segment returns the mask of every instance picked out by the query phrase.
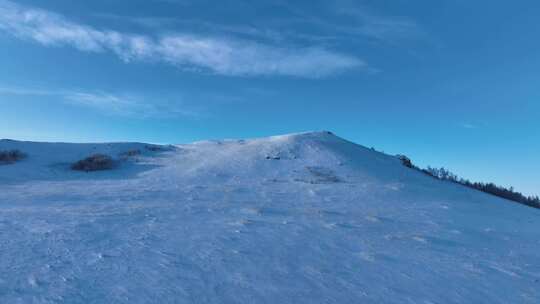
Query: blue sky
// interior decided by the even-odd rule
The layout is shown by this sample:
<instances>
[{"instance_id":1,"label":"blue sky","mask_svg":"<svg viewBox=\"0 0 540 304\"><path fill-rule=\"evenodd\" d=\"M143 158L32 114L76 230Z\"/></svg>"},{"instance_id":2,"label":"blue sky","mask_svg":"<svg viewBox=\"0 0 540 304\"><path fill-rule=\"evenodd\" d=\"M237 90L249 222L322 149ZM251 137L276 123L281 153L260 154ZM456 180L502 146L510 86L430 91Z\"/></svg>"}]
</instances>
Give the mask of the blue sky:
<instances>
[{"instance_id":1,"label":"blue sky","mask_svg":"<svg viewBox=\"0 0 540 304\"><path fill-rule=\"evenodd\" d=\"M444 166L467 178L514 186L523 192L540 194L540 81L538 75L540 68L540 2L523 0L519 2L446 0L437 1L375 0L367 1L280 1L105 0L85 1L61 0L39 1L0 1L0 138L47 141L137 141L179 143L211 138L244 138L312 130L331 130L345 138L393 154L404 153L421 165Z\"/></svg>"}]
</instances>

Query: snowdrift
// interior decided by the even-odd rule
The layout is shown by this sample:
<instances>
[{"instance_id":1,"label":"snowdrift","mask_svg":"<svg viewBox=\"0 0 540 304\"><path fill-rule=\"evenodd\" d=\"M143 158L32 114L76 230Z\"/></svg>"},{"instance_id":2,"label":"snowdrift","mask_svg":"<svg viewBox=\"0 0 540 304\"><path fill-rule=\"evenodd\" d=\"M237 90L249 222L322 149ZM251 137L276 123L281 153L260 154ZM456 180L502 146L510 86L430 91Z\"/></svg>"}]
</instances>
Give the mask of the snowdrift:
<instances>
[{"instance_id":1,"label":"snowdrift","mask_svg":"<svg viewBox=\"0 0 540 304\"><path fill-rule=\"evenodd\" d=\"M0 303L537 303L540 296L540 212L455 184L440 181L403 166L398 159L349 142L328 132L314 132L247 140L219 140L172 146L159 146L140 143L73 144L0 141L0 150L18 149L28 155L24 160L8 165L0 165ZM89 173L70 170L70 164L93 154L108 154L118 163L113 169Z\"/></svg>"}]
</instances>

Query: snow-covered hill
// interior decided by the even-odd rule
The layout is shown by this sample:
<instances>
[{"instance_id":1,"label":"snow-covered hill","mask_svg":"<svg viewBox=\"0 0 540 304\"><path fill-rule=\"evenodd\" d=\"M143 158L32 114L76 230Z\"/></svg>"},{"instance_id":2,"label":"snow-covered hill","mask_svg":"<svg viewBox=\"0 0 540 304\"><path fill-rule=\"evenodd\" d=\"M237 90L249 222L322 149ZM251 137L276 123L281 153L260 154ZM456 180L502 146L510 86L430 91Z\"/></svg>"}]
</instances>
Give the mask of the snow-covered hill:
<instances>
[{"instance_id":1,"label":"snow-covered hill","mask_svg":"<svg viewBox=\"0 0 540 304\"><path fill-rule=\"evenodd\" d=\"M18 149L29 155L24 161L0 167L0 303L503 303L538 303L540 299L540 215L539 211L454 184L439 181L403 166L398 159L354 144L326 132L316 132L249 140L210 141L156 148L136 143L92 144L71 144L0 141L0 150ZM112 171L86 173L69 170L70 163L94 153L104 153L119 159L119 165ZM140 150L140 155L123 157L124 152Z\"/></svg>"}]
</instances>

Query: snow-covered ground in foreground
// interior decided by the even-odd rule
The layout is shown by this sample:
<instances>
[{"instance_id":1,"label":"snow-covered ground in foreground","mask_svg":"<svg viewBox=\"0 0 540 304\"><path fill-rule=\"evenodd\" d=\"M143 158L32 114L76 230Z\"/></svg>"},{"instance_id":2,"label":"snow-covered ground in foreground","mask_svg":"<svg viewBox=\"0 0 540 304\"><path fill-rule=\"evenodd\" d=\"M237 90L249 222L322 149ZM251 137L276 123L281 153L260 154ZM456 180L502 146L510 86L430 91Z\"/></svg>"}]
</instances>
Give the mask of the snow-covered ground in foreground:
<instances>
[{"instance_id":1,"label":"snow-covered ground in foreground","mask_svg":"<svg viewBox=\"0 0 540 304\"><path fill-rule=\"evenodd\" d=\"M210 141L164 148L164 151L148 151L143 144L64 144L0 141L0 150L19 149L28 154L28 158L16 164L0 166L0 303L396 303L540 303L540 211L453 184L436 180L401 165L398 159L351 143L325 132L315 132L249 140ZM132 149L140 149L144 154L123 162L113 171L86 173L68 170L70 163L96 152L115 156Z\"/></svg>"}]
</instances>

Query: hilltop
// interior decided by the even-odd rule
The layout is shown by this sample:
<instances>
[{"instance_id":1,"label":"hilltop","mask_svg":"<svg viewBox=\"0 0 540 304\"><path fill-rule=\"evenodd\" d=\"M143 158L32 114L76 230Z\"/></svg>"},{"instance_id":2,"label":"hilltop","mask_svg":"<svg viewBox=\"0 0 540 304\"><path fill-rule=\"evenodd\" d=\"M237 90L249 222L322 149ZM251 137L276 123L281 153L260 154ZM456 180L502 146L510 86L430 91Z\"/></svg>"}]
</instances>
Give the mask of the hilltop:
<instances>
[{"instance_id":1,"label":"hilltop","mask_svg":"<svg viewBox=\"0 0 540 304\"><path fill-rule=\"evenodd\" d=\"M0 150L20 150L27 156L20 161L0 167L0 303L386 303L535 303L540 296L540 215L537 211L454 183L444 182L403 166L399 158L381 153L345 140L329 132L311 132L244 140L216 140L165 146L140 143L103 143L85 144L0 141ZM98 153L111 156L116 164L111 170L84 172L71 170L70 164L87 156Z\"/></svg>"}]
</instances>

